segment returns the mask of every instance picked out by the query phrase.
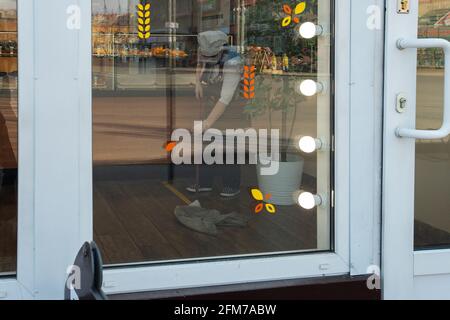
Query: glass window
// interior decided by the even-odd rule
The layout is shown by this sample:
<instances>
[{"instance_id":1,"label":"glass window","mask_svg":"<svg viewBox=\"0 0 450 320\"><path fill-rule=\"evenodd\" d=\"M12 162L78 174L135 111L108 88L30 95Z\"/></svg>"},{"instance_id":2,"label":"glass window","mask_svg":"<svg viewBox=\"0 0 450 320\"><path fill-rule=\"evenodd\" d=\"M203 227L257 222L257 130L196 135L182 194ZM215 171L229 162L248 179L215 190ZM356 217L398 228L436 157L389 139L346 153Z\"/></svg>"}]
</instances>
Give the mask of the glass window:
<instances>
[{"instance_id":1,"label":"glass window","mask_svg":"<svg viewBox=\"0 0 450 320\"><path fill-rule=\"evenodd\" d=\"M416 146L416 178L415 211L415 249L450 247L450 139L448 137L439 141L423 140L418 140ZM418 54L417 103L417 127L421 129L437 129L441 127L443 118L444 76L444 52L439 49L419 49ZM424 38L442 38L450 41L450 0L436 0L430 1L420 0L419 37Z\"/></svg>"},{"instance_id":2,"label":"glass window","mask_svg":"<svg viewBox=\"0 0 450 320\"><path fill-rule=\"evenodd\" d=\"M17 19L16 0L0 0L0 275L15 272L16 268L17 244L17 183L18 167L17 160L18 138L18 121L17 88L18 65L17 60Z\"/></svg>"},{"instance_id":3,"label":"glass window","mask_svg":"<svg viewBox=\"0 0 450 320\"><path fill-rule=\"evenodd\" d=\"M332 107L332 84L331 1L200 0L141 1L135 0L93 0L92 42L93 46L93 89L94 238L101 249L106 265L261 255L271 255L332 250Z\"/></svg>"}]
</instances>

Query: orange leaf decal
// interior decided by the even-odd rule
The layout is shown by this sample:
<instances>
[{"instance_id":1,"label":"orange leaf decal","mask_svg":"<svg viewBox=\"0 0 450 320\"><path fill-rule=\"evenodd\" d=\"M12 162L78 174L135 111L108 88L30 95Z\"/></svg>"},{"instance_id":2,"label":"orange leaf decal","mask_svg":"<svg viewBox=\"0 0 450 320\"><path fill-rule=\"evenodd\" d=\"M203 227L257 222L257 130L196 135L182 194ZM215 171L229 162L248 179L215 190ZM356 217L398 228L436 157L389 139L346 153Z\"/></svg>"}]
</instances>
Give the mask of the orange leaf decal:
<instances>
[{"instance_id":1,"label":"orange leaf decal","mask_svg":"<svg viewBox=\"0 0 450 320\"><path fill-rule=\"evenodd\" d=\"M175 142L168 142L165 147L165 148L167 152L171 152L175 147L178 144Z\"/></svg>"},{"instance_id":2,"label":"orange leaf decal","mask_svg":"<svg viewBox=\"0 0 450 320\"><path fill-rule=\"evenodd\" d=\"M259 203L255 208L255 213L259 213L263 210L264 206L263 203Z\"/></svg>"},{"instance_id":3,"label":"orange leaf decal","mask_svg":"<svg viewBox=\"0 0 450 320\"><path fill-rule=\"evenodd\" d=\"M283 9L286 14L290 15L292 14L292 10L290 6L285 4L284 6L283 4Z\"/></svg>"},{"instance_id":4,"label":"orange leaf decal","mask_svg":"<svg viewBox=\"0 0 450 320\"><path fill-rule=\"evenodd\" d=\"M301 21L300 20L298 17L294 17L293 21L297 24Z\"/></svg>"},{"instance_id":5,"label":"orange leaf decal","mask_svg":"<svg viewBox=\"0 0 450 320\"><path fill-rule=\"evenodd\" d=\"M255 76L256 66L252 65L251 66L245 65L244 68L244 78L242 82L243 84L243 97L249 100L252 99L255 95L253 91L255 90Z\"/></svg>"}]
</instances>

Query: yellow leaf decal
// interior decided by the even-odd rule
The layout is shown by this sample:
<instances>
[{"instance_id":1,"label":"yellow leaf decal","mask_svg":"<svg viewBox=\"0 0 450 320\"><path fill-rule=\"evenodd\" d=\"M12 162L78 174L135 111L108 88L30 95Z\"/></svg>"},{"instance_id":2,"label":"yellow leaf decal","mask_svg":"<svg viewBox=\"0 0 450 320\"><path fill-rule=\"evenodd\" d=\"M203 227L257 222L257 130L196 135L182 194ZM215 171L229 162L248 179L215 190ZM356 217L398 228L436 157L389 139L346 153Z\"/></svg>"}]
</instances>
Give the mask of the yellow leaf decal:
<instances>
[{"instance_id":1,"label":"yellow leaf decal","mask_svg":"<svg viewBox=\"0 0 450 320\"><path fill-rule=\"evenodd\" d=\"M149 4L148 3L145 7L145 9L146 11L150 9L151 5Z\"/></svg>"},{"instance_id":2,"label":"yellow leaf decal","mask_svg":"<svg viewBox=\"0 0 450 320\"><path fill-rule=\"evenodd\" d=\"M144 11L144 6L142 4L138 4L137 7L138 9L142 11L143 9Z\"/></svg>"},{"instance_id":3,"label":"yellow leaf decal","mask_svg":"<svg viewBox=\"0 0 450 320\"><path fill-rule=\"evenodd\" d=\"M150 23L150 18L149 18L145 20L145 23L146 25Z\"/></svg>"},{"instance_id":4,"label":"yellow leaf decal","mask_svg":"<svg viewBox=\"0 0 450 320\"><path fill-rule=\"evenodd\" d=\"M148 33L145 35L145 39L148 39L150 37L150 33Z\"/></svg>"},{"instance_id":5,"label":"yellow leaf decal","mask_svg":"<svg viewBox=\"0 0 450 320\"><path fill-rule=\"evenodd\" d=\"M142 39L144 38L144 34L142 32L138 32L138 37Z\"/></svg>"},{"instance_id":6,"label":"yellow leaf decal","mask_svg":"<svg viewBox=\"0 0 450 320\"><path fill-rule=\"evenodd\" d=\"M149 24L148 26L146 26L145 30L147 33L150 29L151 28Z\"/></svg>"},{"instance_id":7,"label":"yellow leaf decal","mask_svg":"<svg viewBox=\"0 0 450 320\"><path fill-rule=\"evenodd\" d=\"M144 20L140 18L138 18L138 22L141 26L142 25L144 24Z\"/></svg>"},{"instance_id":8,"label":"yellow leaf decal","mask_svg":"<svg viewBox=\"0 0 450 320\"><path fill-rule=\"evenodd\" d=\"M266 204L265 206L267 211L272 214L275 214L276 213L276 209L274 205L270 204Z\"/></svg>"},{"instance_id":9,"label":"yellow leaf decal","mask_svg":"<svg viewBox=\"0 0 450 320\"><path fill-rule=\"evenodd\" d=\"M262 201L264 199L263 195L261 191L257 189L252 189L251 192L252 195L255 200Z\"/></svg>"},{"instance_id":10,"label":"yellow leaf decal","mask_svg":"<svg viewBox=\"0 0 450 320\"><path fill-rule=\"evenodd\" d=\"M297 5L294 10L294 12L296 15L300 14L304 12L306 8L306 2L302 2L298 4Z\"/></svg>"},{"instance_id":11,"label":"yellow leaf decal","mask_svg":"<svg viewBox=\"0 0 450 320\"><path fill-rule=\"evenodd\" d=\"M143 17L144 15L142 11L138 11L137 13L139 17Z\"/></svg>"},{"instance_id":12,"label":"yellow leaf decal","mask_svg":"<svg viewBox=\"0 0 450 320\"><path fill-rule=\"evenodd\" d=\"M138 30L144 32L144 27L142 25L138 25Z\"/></svg>"},{"instance_id":13,"label":"yellow leaf decal","mask_svg":"<svg viewBox=\"0 0 450 320\"><path fill-rule=\"evenodd\" d=\"M150 16L150 11L147 11L145 14L145 16L146 18Z\"/></svg>"},{"instance_id":14,"label":"yellow leaf decal","mask_svg":"<svg viewBox=\"0 0 450 320\"><path fill-rule=\"evenodd\" d=\"M286 27L290 25L292 19L291 16L289 16L285 17L282 21L282 27Z\"/></svg>"}]
</instances>

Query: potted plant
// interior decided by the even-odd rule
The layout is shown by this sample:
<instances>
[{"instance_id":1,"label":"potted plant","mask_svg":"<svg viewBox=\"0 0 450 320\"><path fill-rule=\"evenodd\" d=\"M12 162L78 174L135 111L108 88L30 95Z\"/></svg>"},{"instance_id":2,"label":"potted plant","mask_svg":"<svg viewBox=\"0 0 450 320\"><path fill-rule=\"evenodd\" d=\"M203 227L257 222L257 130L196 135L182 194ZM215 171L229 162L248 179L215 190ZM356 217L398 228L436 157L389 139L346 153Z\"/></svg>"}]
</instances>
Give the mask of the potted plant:
<instances>
[{"instance_id":1,"label":"potted plant","mask_svg":"<svg viewBox=\"0 0 450 320\"><path fill-rule=\"evenodd\" d=\"M314 22L317 18L317 0L300 0L295 2L282 0L261 0L254 5L246 8L245 12L247 21L253 21L246 31L247 46L260 51L265 50L275 58L287 57L289 61L288 72L280 72L281 66L270 72L266 56L260 55L264 58L258 58L257 53L249 52L247 64L254 64L259 74L256 75L254 97L245 108L245 112L253 120L264 118L269 133L273 129L280 129L280 146L279 169L278 173L272 176L262 176L259 164L257 170L258 183L261 191L272 196L269 202L278 205L291 205L295 203L293 194L300 189L302 179L304 162L292 141L296 122L298 107L305 97L295 92L299 82L298 74L307 73L309 78L317 72L317 39L302 39L298 32L298 26L307 21ZM282 22L287 17L286 4L292 8L303 2L306 7L297 20L287 25Z\"/></svg>"},{"instance_id":2,"label":"potted plant","mask_svg":"<svg viewBox=\"0 0 450 320\"><path fill-rule=\"evenodd\" d=\"M266 126L269 134L273 128L280 130L280 150L279 159L276 160L271 151L271 159L262 159L264 160L277 161L279 170L275 175L266 176L261 174L261 162L257 166L257 174L259 189L265 194L271 194L270 203L277 205L291 205L295 203L293 194L300 189L303 172L304 161L300 156L292 143L294 128L296 122L298 105L305 98L295 93L295 86L299 79L292 76L259 74L256 78L255 85L255 98L251 100L246 106L244 111L253 121L265 116ZM279 121L274 125L276 114Z\"/></svg>"}]
</instances>

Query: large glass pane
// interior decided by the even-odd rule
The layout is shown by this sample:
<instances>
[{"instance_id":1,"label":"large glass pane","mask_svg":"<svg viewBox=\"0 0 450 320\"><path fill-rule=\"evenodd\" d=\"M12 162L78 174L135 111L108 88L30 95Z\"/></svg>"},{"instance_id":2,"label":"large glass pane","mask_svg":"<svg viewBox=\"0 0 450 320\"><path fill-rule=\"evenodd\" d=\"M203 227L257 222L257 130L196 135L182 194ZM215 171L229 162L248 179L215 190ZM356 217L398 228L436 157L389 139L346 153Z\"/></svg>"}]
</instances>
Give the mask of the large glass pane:
<instances>
[{"instance_id":1,"label":"large glass pane","mask_svg":"<svg viewBox=\"0 0 450 320\"><path fill-rule=\"evenodd\" d=\"M17 181L18 167L17 163L18 129L17 86L17 73L18 69L17 56L17 19L16 0L0 0L0 275L15 272L16 268L17 238Z\"/></svg>"},{"instance_id":2,"label":"large glass pane","mask_svg":"<svg viewBox=\"0 0 450 320\"><path fill-rule=\"evenodd\" d=\"M450 247L450 139L448 137L439 141L417 140L416 151L416 183L415 206L415 249ZM444 55L441 49L419 49L418 54L417 112L417 127L421 129L437 129L442 125L443 113L444 81ZM420 0L419 37L424 38L442 38L450 41L450 0Z\"/></svg>"},{"instance_id":3,"label":"large glass pane","mask_svg":"<svg viewBox=\"0 0 450 320\"><path fill-rule=\"evenodd\" d=\"M172 0L168 1L108 0L93 0L93 87L94 235L107 264L153 262L332 250L331 162L332 118L332 83L331 2L327 0L290 1L260 0ZM298 145L302 137L302 150ZM298 204L300 194L302 207Z\"/></svg>"}]
</instances>

